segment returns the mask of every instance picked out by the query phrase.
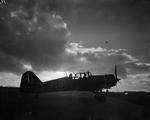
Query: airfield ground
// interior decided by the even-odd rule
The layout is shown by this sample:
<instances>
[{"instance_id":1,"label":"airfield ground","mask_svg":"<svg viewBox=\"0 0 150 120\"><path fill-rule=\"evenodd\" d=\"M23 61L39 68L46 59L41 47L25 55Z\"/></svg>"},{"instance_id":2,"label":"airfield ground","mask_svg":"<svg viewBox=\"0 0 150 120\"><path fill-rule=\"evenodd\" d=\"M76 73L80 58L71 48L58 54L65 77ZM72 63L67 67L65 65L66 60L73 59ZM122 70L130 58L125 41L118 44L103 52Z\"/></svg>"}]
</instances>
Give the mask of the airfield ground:
<instances>
[{"instance_id":1,"label":"airfield ground","mask_svg":"<svg viewBox=\"0 0 150 120\"><path fill-rule=\"evenodd\" d=\"M40 94L37 96L34 94L24 94L19 92L17 88L16 89L6 88L0 88L0 107L1 111L0 118L2 120L150 120L150 93L138 92L129 92L127 96L123 93L109 93L107 96L107 100L104 102L96 100L93 98L94 94L89 92L70 91L68 92L58 92L44 93Z\"/></svg>"}]
</instances>

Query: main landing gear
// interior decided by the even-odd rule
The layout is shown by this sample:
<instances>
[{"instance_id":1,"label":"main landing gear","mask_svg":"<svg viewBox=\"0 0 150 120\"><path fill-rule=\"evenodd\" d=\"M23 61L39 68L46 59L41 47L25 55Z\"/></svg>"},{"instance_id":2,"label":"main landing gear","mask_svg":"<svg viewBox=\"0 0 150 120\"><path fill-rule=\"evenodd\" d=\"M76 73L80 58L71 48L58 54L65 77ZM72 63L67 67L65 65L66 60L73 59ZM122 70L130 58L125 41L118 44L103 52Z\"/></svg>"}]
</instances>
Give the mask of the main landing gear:
<instances>
[{"instance_id":1,"label":"main landing gear","mask_svg":"<svg viewBox=\"0 0 150 120\"><path fill-rule=\"evenodd\" d=\"M95 91L97 92L93 92L95 93L94 98L94 99L102 102L106 102L106 93L101 91Z\"/></svg>"}]
</instances>

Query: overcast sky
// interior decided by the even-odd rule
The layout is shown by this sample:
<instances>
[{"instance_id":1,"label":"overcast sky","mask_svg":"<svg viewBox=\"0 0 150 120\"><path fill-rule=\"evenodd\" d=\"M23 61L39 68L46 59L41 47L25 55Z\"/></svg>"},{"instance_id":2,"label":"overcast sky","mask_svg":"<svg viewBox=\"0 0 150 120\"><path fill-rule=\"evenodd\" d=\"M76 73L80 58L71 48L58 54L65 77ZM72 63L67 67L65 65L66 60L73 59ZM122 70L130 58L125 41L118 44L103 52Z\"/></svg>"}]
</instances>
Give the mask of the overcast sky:
<instances>
[{"instance_id":1,"label":"overcast sky","mask_svg":"<svg viewBox=\"0 0 150 120\"><path fill-rule=\"evenodd\" d=\"M114 65L118 65L118 76L123 79L121 81L120 89L125 90L143 90L150 91L150 13L150 2L147 0L4 0L7 2L0 9L0 85L7 86L19 86L20 82L21 74L28 70L32 70L43 80L65 76L65 72L80 72L89 70L94 74L105 74L114 73Z\"/></svg>"}]
</instances>

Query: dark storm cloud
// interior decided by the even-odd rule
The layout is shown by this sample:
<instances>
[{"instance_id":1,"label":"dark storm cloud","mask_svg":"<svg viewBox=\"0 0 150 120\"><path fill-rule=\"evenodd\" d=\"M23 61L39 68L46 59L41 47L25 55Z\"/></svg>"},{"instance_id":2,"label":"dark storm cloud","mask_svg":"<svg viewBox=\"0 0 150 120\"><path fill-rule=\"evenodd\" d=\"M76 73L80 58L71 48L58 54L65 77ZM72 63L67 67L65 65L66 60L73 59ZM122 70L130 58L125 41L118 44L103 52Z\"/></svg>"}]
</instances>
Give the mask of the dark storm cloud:
<instances>
[{"instance_id":1,"label":"dark storm cloud","mask_svg":"<svg viewBox=\"0 0 150 120\"><path fill-rule=\"evenodd\" d=\"M1 64L0 65L0 71L21 72L23 69L23 65L26 64L32 65L33 69L38 70L51 69L51 70L59 68L64 51L66 43L66 37L68 33L67 26L68 25L64 22L62 17L54 11L50 11L48 4L46 4L45 0L44 2L40 1L31 1L25 0L21 1L17 1L11 2L7 1L8 6L1 10L0 19L1 17L0 26L1 30L0 35L0 50L2 54L3 52L3 57L0 57ZM45 10L41 8L45 6Z\"/></svg>"},{"instance_id":2,"label":"dark storm cloud","mask_svg":"<svg viewBox=\"0 0 150 120\"><path fill-rule=\"evenodd\" d=\"M4 54L5 53L0 52L0 71L10 72L17 73L23 72L22 69L22 65L17 59L12 56Z\"/></svg>"},{"instance_id":3,"label":"dark storm cloud","mask_svg":"<svg viewBox=\"0 0 150 120\"><path fill-rule=\"evenodd\" d=\"M93 2L92 0L88 0L86 1L82 1L80 4L76 5L74 11L69 15L73 17L70 17L74 23L74 21L76 22L74 26L77 30L75 30L75 35L71 38L73 39L81 41L85 39L84 41L89 45L89 44L94 45L100 45L100 47L103 42L100 41L108 40L112 40L111 44L107 45L110 48L119 48L117 47L128 49L136 56L144 56L144 57L148 62L150 57L149 51L150 41L149 43L150 35L149 37L150 25L150 9L149 4L150 6L150 1L146 0L111 0L97 0ZM80 24L80 29L76 28L76 26L79 26ZM104 43L103 46L107 46Z\"/></svg>"},{"instance_id":4,"label":"dark storm cloud","mask_svg":"<svg viewBox=\"0 0 150 120\"><path fill-rule=\"evenodd\" d=\"M70 23L69 25L74 28L78 28L79 32L83 32L83 35L87 35L100 29L99 35L101 31L103 31L108 26L122 26L121 30L116 28L112 30L115 31L116 30L125 32L123 26L131 26L131 32L137 28L136 25L141 28L143 29L138 32L145 30L141 27L140 27L140 23L145 26L145 21L149 19L148 12L149 14L149 2L145 0L138 1L130 0L129 1L123 0L95 0L93 3L93 0L29 0L8 0L7 5L0 13L1 20L0 25L1 30L0 35L0 51L5 55L9 56L13 56L18 63L24 63L31 64L33 68L37 70L49 69L56 69L61 67L62 63L66 63L70 66L75 63L78 63L82 65L82 62L91 62L90 65L95 71L100 71L101 68L108 68L116 63L123 65L125 61L128 62L137 60L129 54L128 54L123 50L121 50L121 53L117 52L117 48L113 51L109 51L105 48L93 49L88 53L89 49L85 49L84 55L80 53L76 57L72 56L66 56L65 51L67 43L65 39L67 33L68 33L66 24L62 16L67 19L66 21ZM116 43L121 47L119 48L124 48L124 46L130 46L126 40L122 41L121 40ZM142 45L140 50L144 48L144 42L136 41L137 46ZM92 32L92 29L88 29L84 26L91 26L96 30ZM90 32L85 33L79 29L84 28ZM91 39L90 41L85 41L89 44L94 42ZM24 68L18 64L20 69ZM95 43L99 43L98 39ZM120 44L120 42L124 43L126 44ZM124 70L122 66L122 71L126 71ZM76 24L70 25L75 22ZM84 25L81 28L80 25ZM101 63L105 63L103 66ZM101 28L105 28L101 30L100 31ZM146 38L144 41L148 40ZM98 68L97 66L102 66ZM78 70L78 66L76 69ZM139 38L142 39L142 37Z\"/></svg>"}]
</instances>

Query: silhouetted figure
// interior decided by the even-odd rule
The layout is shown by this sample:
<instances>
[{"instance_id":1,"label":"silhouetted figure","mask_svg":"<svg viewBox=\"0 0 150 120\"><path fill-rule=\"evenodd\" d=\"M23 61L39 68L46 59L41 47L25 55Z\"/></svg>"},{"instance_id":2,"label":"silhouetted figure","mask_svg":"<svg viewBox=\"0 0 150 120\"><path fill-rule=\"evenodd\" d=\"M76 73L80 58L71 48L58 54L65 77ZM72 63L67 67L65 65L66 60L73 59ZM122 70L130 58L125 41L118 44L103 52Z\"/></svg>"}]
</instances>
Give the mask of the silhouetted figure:
<instances>
[{"instance_id":1,"label":"silhouetted figure","mask_svg":"<svg viewBox=\"0 0 150 120\"><path fill-rule=\"evenodd\" d=\"M84 71L83 76L84 74L83 78L86 78L86 73Z\"/></svg>"},{"instance_id":2,"label":"silhouetted figure","mask_svg":"<svg viewBox=\"0 0 150 120\"><path fill-rule=\"evenodd\" d=\"M69 76L70 79L74 78L73 77L72 73L70 73Z\"/></svg>"},{"instance_id":3,"label":"silhouetted figure","mask_svg":"<svg viewBox=\"0 0 150 120\"><path fill-rule=\"evenodd\" d=\"M83 78L82 77L82 73L80 73L79 79Z\"/></svg>"},{"instance_id":4,"label":"silhouetted figure","mask_svg":"<svg viewBox=\"0 0 150 120\"><path fill-rule=\"evenodd\" d=\"M109 91L109 89L106 89L106 93L110 92Z\"/></svg>"},{"instance_id":5,"label":"silhouetted figure","mask_svg":"<svg viewBox=\"0 0 150 120\"><path fill-rule=\"evenodd\" d=\"M87 73L88 77L92 76L90 72L88 71Z\"/></svg>"}]
</instances>

